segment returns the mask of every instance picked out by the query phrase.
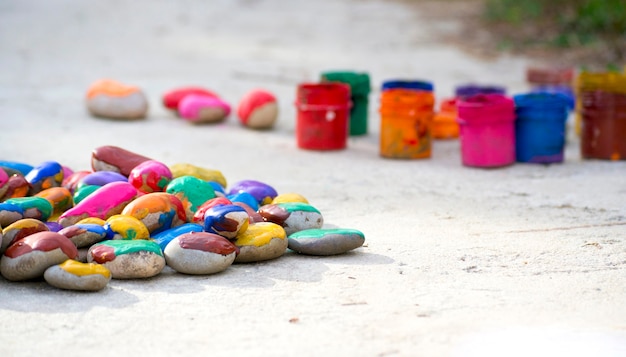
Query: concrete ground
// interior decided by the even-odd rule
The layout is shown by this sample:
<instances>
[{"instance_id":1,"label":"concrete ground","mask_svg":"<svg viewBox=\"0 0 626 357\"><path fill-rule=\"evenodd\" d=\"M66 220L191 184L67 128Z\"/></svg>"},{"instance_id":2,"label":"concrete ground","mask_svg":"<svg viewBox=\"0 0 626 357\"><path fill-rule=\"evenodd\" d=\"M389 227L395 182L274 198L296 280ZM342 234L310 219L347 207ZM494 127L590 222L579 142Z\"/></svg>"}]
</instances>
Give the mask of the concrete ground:
<instances>
[{"instance_id":1,"label":"concrete ground","mask_svg":"<svg viewBox=\"0 0 626 357\"><path fill-rule=\"evenodd\" d=\"M53 159L76 170L89 169L91 149L113 144L169 164L184 162L221 170L230 183L249 178L272 184L278 192L299 192L323 213L327 225L360 229L366 235L366 246L342 256L312 257L288 253L275 261L233 266L216 276L184 276L169 269L149 280L112 281L106 289L93 294L57 290L43 282L12 283L0 278L0 356L89 354L103 356L145 355L276 356L626 356L626 162L580 160L578 137L570 134L564 163L549 166L521 164L489 171L461 166L459 141L435 141L431 160L402 161L381 159L378 150L378 98L381 81L394 78L425 79L435 82L437 99L451 95L456 85L472 82L505 85L511 94L525 91L524 72L532 60L505 56L489 60L474 58L439 42L433 31L455 29L455 22L432 23L424 12L400 2L339 0L303 1L256 0L186 1L0 1L0 159L34 164ZM336 69L368 71L372 79L369 136L350 138L346 151L310 152L295 147L295 88L300 82L317 81L321 71ZM280 116L275 130L260 132L241 128L234 115L219 125L194 126L174 117L159 104L162 93L173 88L193 84L213 89L234 106L244 93L254 88L267 88L279 97ZM118 122L91 118L82 102L88 85L104 76L142 87L150 99L150 116L144 121Z\"/></svg>"}]
</instances>

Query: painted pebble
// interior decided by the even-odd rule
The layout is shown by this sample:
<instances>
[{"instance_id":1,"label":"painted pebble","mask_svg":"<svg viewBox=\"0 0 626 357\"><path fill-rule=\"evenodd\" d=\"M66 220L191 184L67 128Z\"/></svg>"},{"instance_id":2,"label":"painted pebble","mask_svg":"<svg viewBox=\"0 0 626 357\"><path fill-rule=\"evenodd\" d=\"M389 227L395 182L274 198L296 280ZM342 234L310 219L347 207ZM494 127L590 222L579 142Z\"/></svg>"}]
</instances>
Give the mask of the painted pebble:
<instances>
[{"instance_id":1,"label":"painted pebble","mask_svg":"<svg viewBox=\"0 0 626 357\"><path fill-rule=\"evenodd\" d=\"M249 217L249 222L250 224L254 223L263 222L265 221L263 217L255 210L247 204L243 202L238 202L236 201L231 204L244 208L243 209L248 213Z\"/></svg>"},{"instance_id":2,"label":"painted pebble","mask_svg":"<svg viewBox=\"0 0 626 357\"><path fill-rule=\"evenodd\" d=\"M132 184L137 190L144 193L163 192L173 178L173 176L168 166L156 160L149 160L141 163L131 170L131 172L128 177L128 182Z\"/></svg>"},{"instance_id":3,"label":"painted pebble","mask_svg":"<svg viewBox=\"0 0 626 357\"><path fill-rule=\"evenodd\" d=\"M128 181L127 177L120 173L115 171L96 171L84 176L77 184L76 189L79 189L84 186L103 186L109 183L114 182L124 182Z\"/></svg>"},{"instance_id":4,"label":"painted pebble","mask_svg":"<svg viewBox=\"0 0 626 357\"><path fill-rule=\"evenodd\" d=\"M278 194L272 201L271 203L274 204L284 203L291 202L299 202L308 204L309 202L305 197L297 193L281 193L283 194Z\"/></svg>"},{"instance_id":5,"label":"painted pebble","mask_svg":"<svg viewBox=\"0 0 626 357\"><path fill-rule=\"evenodd\" d=\"M94 262L103 265L110 270L113 279L128 279L149 278L157 275L162 271L165 266L165 259L160 247L157 243L147 240L111 240L97 243L90 247L87 256L87 261L91 263Z\"/></svg>"},{"instance_id":6,"label":"painted pebble","mask_svg":"<svg viewBox=\"0 0 626 357\"><path fill-rule=\"evenodd\" d=\"M106 221L103 227L106 231L107 235L107 239L116 240L150 239L150 233L144 223L135 217L121 214L120 214L109 217Z\"/></svg>"},{"instance_id":7,"label":"painted pebble","mask_svg":"<svg viewBox=\"0 0 626 357\"><path fill-rule=\"evenodd\" d=\"M82 248L89 247L94 244L107 239L107 230L102 225L85 223L87 224L76 223L77 224L66 227L60 230L59 233L67 237L78 248Z\"/></svg>"},{"instance_id":8,"label":"painted pebble","mask_svg":"<svg viewBox=\"0 0 626 357\"><path fill-rule=\"evenodd\" d=\"M19 171L21 175L25 176L26 175L34 168L33 166L25 163L20 162L10 161L0 160L0 167L4 169L8 168Z\"/></svg>"},{"instance_id":9,"label":"painted pebble","mask_svg":"<svg viewBox=\"0 0 626 357\"><path fill-rule=\"evenodd\" d=\"M121 213L125 206L136 198L138 194L137 190L133 186L127 182L113 182L103 186L85 198L73 207L65 212L59 217L58 222L65 227L72 225L85 218L90 217L97 217L105 220L114 215Z\"/></svg>"},{"instance_id":10,"label":"painted pebble","mask_svg":"<svg viewBox=\"0 0 626 357\"><path fill-rule=\"evenodd\" d=\"M174 178L185 176L192 176L208 182L217 182L223 187L227 187L227 182L225 177L219 170L209 169L201 167L186 163L179 163L169 166Z\"/></svg>"},{"instance_id":11,"label":"painted pebble","mask_svg":"<svg viewBox=\"0 0 626 357\"><path fill-rule=\"evenodd\" d=\"M78 185L82 180L84 177L92 173L92 171L82 170L81 171L77 171L68 176L64 176L64 178L62 182L62 187L63 187L67 188L70 192L74 193L76 190Z\"/></svg>"},{"instance_id":12,"label":"painted pebble","mask_svg":"<svg viewBox=\"0 0 626 357\"><path fill-rule=\"evenodd\" d=\"M35 233L49 231L49 227L43 222L36 219L28 218L21 219L5 227L2 231L2 242L0 246L0 254L5 252L9 246L19 240Z\"/></svg>"},{"instance_id":13,"label":"painted pebble","mask_svg":"<svg viewBox=\"0 0 626 357\"><path fill-rule=\"evenodd\" d=\"M116 146L102 146L92 150L91 163L92 169L95 171L111 171L118 172L127 177L129 176L133 168L143 162L151 159L141 155Z\"/></svg>"},{"instance_id":14,"label":"painted pebble","mask_svg":"<svg viewBox=\"0 0 626 357\"><path fill-rule=\"evenodd\" d=\"M162 98L163 104L166 108L177 111L179 108L179 104L183 98L189 95L195 94L196 95L201 95L211 97L219 97L216 94L204 88L200 87L188 86L190 87L185 87L177 88L165 93Z\"/></svg>"},{"instance_id":15,"label":"painted pebble","mask_svg":"<svg viewBox=\"0 0 626 357\"><path fill-rule=\"evenodd\" d=\"M4 202L18 205L22 209L24 218L32 218L37 219L41 221L47 221L51 216L53 211L53 207L51 203L46 199L42 197L30 196L32 197L25 197L11 198Z\"/></svg>"},{"instance_id":16,"label":"painted pebble","mask_svg":"<svg viewBox=\"0 0 626 357\"><path fill-rule=\"evenodd\" d=\"M204 222L204 230L207 232L217 234L226 238L231 239L243 232L249 227L249 216L245 209L239 206L230 204L232 205L218 205L213 207L206 211Z\"/></svg>"},{"instance_id":17,"label":"painted pebble","mask_svg":"<svg viewBox=\"0 0 626 357\"><path fill-rule=\"evenodd\" d=\"M3 198L6 193L9 187L8 185L9 181L9 176L5 170L0 167L0 199L2 196Z\"/></svg>"},{"instance_id":18,"label":"painted pebble","mask_svg":"<svg viewBox=\"0 0 626 357\"><path fill-rule=\"evenodd\" d=\"M87 186L83 186L76 190L73 196L74 205L78 205L81 202L87 197L103 186L91 185L85 185Z\"/></svg>"},{"instance_id":19,"label":"painted pebble","mask_svg":"<svg viewBox=\"0 0 626 357\"><path fill-rule=\"evenodd\" d=\"M288 235L290 235L298 231L307 229L322 228L324 220L320 212L314 207L308 204L297 202L289 202L287 203L271 204L260 207L258 211L265 221L272 222L282 226Z\"/></svg>"},{"instance_id":20,"label":"painted pebble","mask_svg":"<svg viewBox=\"0 0 626 357\"><path fill-rule=\"evenodd\" d=\"M278 117L278 107L276 97L268 91L261 89L256 89L247 93L240 101L238 105L237 112L241 124L249 128L256 129L269 129L274 125Z\"/></svg>"},{"instance_id":21,"label":"painted pebble","mask_svg":"<svg viewBox=\"0 0 626 357\"><path fill-rule=\"evenodd\" d=\"M89 112L94 116L112 119L120 119L124 120L141 119L146 116L148 109L148 102L144 93L137 86L131 86L112 80L104 79L95 82L89 87L86 98L86 105Z\"/></svg>"},{"instance_id":22,"label":"painted pebble","mask_svg":"<svg viewBox=\"0 0 626 357\"><path fill-rule=\"evenodd\" d=\"M219 98L215 97L195 94L191 94L184 97L179 103L178 110L180 117L194 124L222 122L230 113L231 109L229 104Z\"/></svg>"},{"instance_id":23,"label":"painted pebble","mask_svg":"<svg viewBox=\"0 0 626 357\"><path fill-rule=\"evenodd\" d=\"M222 205L228 205L233 203L225 197L216 197L211 199L210 199L198 207L193 216L191 220L192 222L197 223L203 224L206 211L210 209L215 206Z\"/></svg>"},{"instance_id":24,"label":"painted pebble","mask_svg":"<svg viewBox=\"0 0 626 357\"><path fill-rule=\"evenodd\" d=\"M105 266L93 263L83 263L72 259L68 259L63 263L49 267L44 273L44 279L51 285L61 289L83 291L99 291L106 287L111 278L111 273Z\"/></svg>"},{"instance_id":25,"label":"painted pebble","mask_svg":"<svg viewBox=\"0 0 626 357\"><path fill-rule=\"evenodd\" d=\"M192 217L199 206L211 199L216 197L212 186L207 182L193 176L181 176L172 180L167 187L166 192L179 198L185 208L188 217Z\"/></svg>"},{"instance_id":26,"label":"painted pebble","mask_svg":"<svg viewBox=\"0 0 626 357\"><path fill-rule=\"evenodd\" d=\"M235 263L243 263L263 261L277 258L283 255L287 249L288 243L285 231L281 226L270 222L260 222L249 226L247 230L236 237L234 244L241 250L235 259Z\"/></svg>"},{"instance_id":27,"label":"painted pebble","mask_svg":"<svg viewBox=\"0 0 626 357\"><path fill-rule=\"evenodd\" d=\"M355 229L339 229L310 229L299 231L288 236L288 248L298 253L302 254L324 256L342 254L362 246L365 240L364 234L360 231Z\"/></svg>"},{"instance_id":28,"label":"painted pebble","mask_svg":"<svg viewBox=\"0 0 626 357\"><path fill-rule=\"evenodd\" d=\"M48 188L61 186L63 181L63 167L58 162L52 161L48 161L40 164L33 168L29 173L25 175L25 179L29 182L30 186L29 195L33 195L43 190Z\"/></svg>"},{"instance_id":29,"label":"painted pebble","mask_svg":"<svg viewBox=\"0 0 626 357\"><path fill-rule=\"evenodd\" d=\"M162 251L164 251L167 245L175 238L183 234L194 232L204 232L202 225L195 223L186 223L179 226L168 229L155 234L152 236L152 240L156 243L161 247Z\"/></svg>"},{"instance_id":30,"label":"painted pebble","mask_svg":"<svg viewBox=\"0 0 626 357\"><path fill-rule=\"evenodd\" d=\"M24 211L19 205L11 203L3 202L0 205L0 227L6 227L15 222L19 220L24 218Z\"/></svg>"},{"instance_id":31,"label":"painted pebble","mask_svg":"<svg viewBox=\"0 0 626 357\"><path fill-rule=\"evenodd\" d=\"M18 174L14 174L9 177L4 194L0 196L0 202L5 201L8 199L13 198L26 197L30 190L30 185L23 175Z\"/></svg>"},{"instance_id":32,"label":"painted pebble","mask_svg":"<svg viewBox=\"0 0 626 357\"><path fill-rule=\"evenodd\" d=\"M33 197L40 197L46 199L51 204L52 208L52 213L49 219L55 220L64 212L68 209L72 207L74 203L72 194L67 188L63 187L53 187L41 191Z\"/></svg>"},{"instance_id":33,"label":"painted pebble","mask_svg":"<svg viewBox=\"0 0 626 357\"><path fill-rule=\"evenodd\" d=\"M256 211L259 207L259 204L256 198L249 193L244 191L243 191L227 195L226 197L234 203L243 203L250 207L252 209Z\"/></svg>"},{"instance_id":34,"label":"painted pebble","mask_svg":"<svg viewBox=\"0 0 626 357\"><path fill-rule=\"evenodd\" d=\"M237 254L238 249L235 245L225 238L219 235L205 232L196 232L181 235L173 239L167 246L164 251L164 255L168 266L181 273L198 275L203 274L212 274L223 271L233 263Z\"/></svg>"},{"instance_id":35,"label":"painted pebble","mask_svg":"<svg viewBox=\"0 0 626 357\"><path fill-rule=\"evenodd\" d=\"M77 249L74 245L67 237L55 232L44 231L32 234L16 242L9 246L0 260L0 272L7 280L14 281L28 280L42 276L47 268L53 265L59 264L68 259L75 259L78 254Z\"/></svg>"},{"instance_id":36,"label":"painted pebble","mask_svg":"<svg viewBox=\"0 0 626 357\"><path fill-rule=\"evenodd\" d=\"M259 181L253 180L244 180L236 183L230 189L228 194L232 195L243 192L246 192L252 195L256 200L259 206L271 203L271 202L277 195L276 190L271 186L265 183Z\"/></svg>"},{"instance_id":37,"label":"painted pebble","mask_svg":"<svg viewBox=\"0 0 626 357\"><path fill-rule=\"evenodd\" d=\"M179 198L172 194L161 192L155 192L141 196L126 206L122 212L122 215L131 216L141 221L152 235L187 222L187 214L183 205Z\"/></svg>"}]
</instances>

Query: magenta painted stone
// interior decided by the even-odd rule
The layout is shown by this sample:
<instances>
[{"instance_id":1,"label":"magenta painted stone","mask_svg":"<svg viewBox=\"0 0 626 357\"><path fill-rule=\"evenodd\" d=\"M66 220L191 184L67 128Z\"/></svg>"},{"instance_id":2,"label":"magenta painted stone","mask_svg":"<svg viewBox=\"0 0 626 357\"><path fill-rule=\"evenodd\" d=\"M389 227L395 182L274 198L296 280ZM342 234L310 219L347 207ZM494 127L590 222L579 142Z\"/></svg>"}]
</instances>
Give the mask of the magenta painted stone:
<instances>
[{"instance_id":1,"label":"magenta painted stone","mask_svg":"<svg viewBox=\"0 0 626 357\"><path fill-rule=\"evenodd\" d=\"M165 191L167 186L173 178L173 176L168 166L158 161L152 160L148 160L136 166L130 173L128 180L137 190L144 193L161 192Z\"/></svg>"},{"instance_id":2,"label":"magenta painted stone","mask_svg":"<svg viewBox=\"0 0 626 357\"><path fill-rule=\"evenodd\" d=\"M191 95L186 96L180 101L178 109L180 117L194 123L211 123L223 121L230 113L231 109L230 105L224 101L218 98L204 95L191 94Z\"/></svg>"}]
</instances>

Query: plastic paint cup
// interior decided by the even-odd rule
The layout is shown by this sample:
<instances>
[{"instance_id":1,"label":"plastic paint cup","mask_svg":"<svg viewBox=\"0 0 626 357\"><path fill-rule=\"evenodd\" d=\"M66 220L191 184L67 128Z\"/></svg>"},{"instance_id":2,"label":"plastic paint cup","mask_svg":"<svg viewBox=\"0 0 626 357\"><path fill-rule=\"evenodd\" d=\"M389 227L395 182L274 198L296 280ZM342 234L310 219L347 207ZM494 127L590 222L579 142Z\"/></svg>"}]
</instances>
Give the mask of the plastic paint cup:
<instances>
[{"instance_id":1,"label":"plastic paint cup","mask_svg":"<svg viewBox=\"0 0 626 357\"><path fill-rule=\"evenodd\" d=\"M297 99L295 104L297 109L296 136L298 148L313 150L337 150L346 148L349 129L349 111L351 106L350 95L350 87L346 84L334 82L326 83L310 83L300 84L297 89Z\"/></svg>"},{"instance_id":2,"label":"plastic paint cup","mask_svg":"<svg viewBox=\"0 0 626 357\"><path fill-rule=\"evenodd\" d=\"M550 93L531 93L514 96L516 118L515 122L516 144L516 158L517 162L540 163L558 163L563 161L563 150L565 145L566 123L568 115L568 99L565 95Z\"/></svg>"},{"instance_id":3,"label":"plastic paint cup","mask_svg":"<svg viewBox=\"0 0 626 357\"><path fill-rule=\"evenodd\" d=\"M497 94L506 95L506 90L504 87L492 85L468 84L456 86L455 91L456 97L460 98L464 98L469 97L480 94Z\"/></svg>"},{"instance_id":4,"label":"plastic paint cup","mask_svg":"<svg viewBox=\"0 0 626 357\"><path fill-rule=\"evenodd\" d=\"M458 116L457 121L460 125L461 155L463 165L473 167L491 168L512 165L515 161L515 132L514 123L515 119L514 104L512 99L500 94L481 94L463 99L457 103Z\"/></svg>"},{"instance_id":5,"label":"plastic paint cup","mask_svg":"<svg viewBox=\"0 0 626 357\"><path fill-rule=\"evenodd\" d=\"M619 160L626 160L626 94L597 91L581 93L582 102L581 123L581 153L583 158L590 159Z\"/></svg>"},{"instance_id":6,"label":"plastic paint cup","mask_svg":"<svg viewBox=\"0 0 626 357\"><path fill-rule=\"evenodd\" d=\"M381 95L381 101L380 112L381 116L380 155L385 158L416 159L429 158L431 154L431 128L433 115L434 93L428 91L396 88L384 90Z\"/></svg>"},{"instance_id":7,"label":"plastic paint cup","mask_svg":"<svg viewBox=\"0 0 626 357\"><path fill-rule=\"evenodd\" d=\"M322 72L321 79L322 82L340 82L350 85L352 106L350 113L350 135L354 136L367 134L368 130L368 110L370 87L370 79L368 73L361 73L346 71Z\"/></svg>"},{"instance_id":8,"label":"plastic paint cup","mask_svg":"<svg viewBox=\"0 0 626 357\"><path fill-rule=\"evenodd\" d=\"M451 139L458 138L460 129L459 130L459 125L456 121L457 113L457 106L456 108L457 98L444 99L441 103L439 112L434 116L432 128L432 134L434 139Z\"/></svg>"}]
</instances>

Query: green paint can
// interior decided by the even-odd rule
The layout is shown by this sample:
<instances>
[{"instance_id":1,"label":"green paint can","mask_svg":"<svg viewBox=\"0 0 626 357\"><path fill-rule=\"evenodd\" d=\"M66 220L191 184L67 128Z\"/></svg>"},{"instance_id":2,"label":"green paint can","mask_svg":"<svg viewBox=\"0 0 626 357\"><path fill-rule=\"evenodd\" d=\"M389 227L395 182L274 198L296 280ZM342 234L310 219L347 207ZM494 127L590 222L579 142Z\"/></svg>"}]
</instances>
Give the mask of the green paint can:
<instances>
[{"instance_id":1,"label":"green paint can","mask_svg":"<svg viewBox=\"0 0 626 357\"><path fill-rule=\"evenodd\" d=\"M367 134L368 128L368 101L370 90L370 79L368 74L348 71L329 71L321 73L321 82L340 82L350 85L352 106L350 113L349 130L349 135L354 136L363 135Z\"/></svg>"}]
</instances>

